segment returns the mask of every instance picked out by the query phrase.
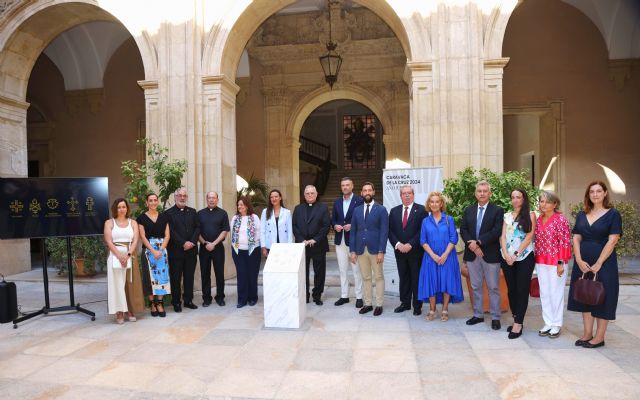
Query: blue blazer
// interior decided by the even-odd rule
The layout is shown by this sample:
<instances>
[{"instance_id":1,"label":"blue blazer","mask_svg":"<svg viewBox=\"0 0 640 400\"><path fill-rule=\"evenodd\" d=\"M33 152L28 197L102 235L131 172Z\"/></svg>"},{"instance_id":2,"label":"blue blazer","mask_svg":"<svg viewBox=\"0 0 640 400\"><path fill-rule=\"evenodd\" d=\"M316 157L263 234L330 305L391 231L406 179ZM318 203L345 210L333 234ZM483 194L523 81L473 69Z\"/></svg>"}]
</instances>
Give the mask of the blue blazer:
<instances>
[{"instance_id":1,"label":"blue blazer","mask_svg":"<svg viewBox=\"0 0 640 400\"><path fill-rule=\"evenodd\" d=\"M364 221L364 204L357 206L353 212L351 223L351 232L352 234L349 247L351 252L362 255L366 246L370 254L385 253L388 236L388 225L389 221L387 211L385 207L375 202L370 210L367 222Z\"/></svg>"},{"instance_id":2,"label":"blue blazer","mask_svg":"<svg viewBox=\"0 0 640 400\"><path fill-rule=\"evenodd\" d=\"M334 201L331 222L332 227L336 225L343 225L350 224L351 222L354 209L359 205L363 204L363 198L355 194L354 193L345 216L343 212L343 195ZM344 236L345 243L348 247L349 243L350 232L340 232L335 232L335 244L340 245Z\"/></svg>"},{"instance_id":3,"label":"blue blazer","mask_svg":"<svg viewBox=\"0 0 640 400\"><path fill-rule=\"evenodd\" d=\"M280 243L293 243L293 235L291 211L281 206L277 227L276 226L275 216L272 214L270 219L266 220L266 209L263 210L261 216L261 223L260 227L261 231L261 246L270 249L273 243L275 243L279 235Z\"/></svg>"}]
</instances>

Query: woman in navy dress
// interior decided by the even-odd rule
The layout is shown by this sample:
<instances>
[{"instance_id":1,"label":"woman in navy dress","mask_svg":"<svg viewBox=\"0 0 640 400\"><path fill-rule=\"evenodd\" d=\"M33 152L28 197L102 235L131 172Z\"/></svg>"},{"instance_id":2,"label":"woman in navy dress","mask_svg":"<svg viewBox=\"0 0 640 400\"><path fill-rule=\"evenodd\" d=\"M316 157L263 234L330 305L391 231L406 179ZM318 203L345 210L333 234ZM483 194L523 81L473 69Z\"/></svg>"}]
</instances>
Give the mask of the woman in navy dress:
<instances>
[{"instance_id":1,"label":"woman in navy dress","mask_svg":"<svg viewBox=\"0 0 640 400\"><path fill-rule=\"evenodd\" d=\"M597 180L589 184L586 190L584 200L584 210L578 213L573 231L573 243L575 258L571 279L571 284L567 310L582 312L584 332L580 339L576 341L575 345L587 348L594 348L604 346L605 335L609 320L615 320L619 288L618 268L615 247L622 233L622 222L620 214L611 204L606 184ZM583 304L573 300L574 284L584 273L588 274L584 277L592 277L592 273L597 274L597 280L603 283L605 294L605 302L601 305L594 306ZM593 335L594 320L596 324L596 334Z\"/></svg>"},{"instance_id":2,"label":"woman in navy dress","mask_svg":"<svg viewBox=\"0 0 640 400\"><path fill-rule=\"evenodd\" d=\"M425 318L430 321L434 319L436 312L436 303L443 304L441 317L442 321L448 321L448 303L456 303L464 301L460 273L460 268L455 248L458 240L458 236L453 218L445 213L446 207L443 195L438 192L431 192L427 198L426 209L431 214L423 220L421 228L420 243L425 251L421 267L419 281L418 298L423 301L429 301L430 310Z\"/></svg>"}]
</instances>

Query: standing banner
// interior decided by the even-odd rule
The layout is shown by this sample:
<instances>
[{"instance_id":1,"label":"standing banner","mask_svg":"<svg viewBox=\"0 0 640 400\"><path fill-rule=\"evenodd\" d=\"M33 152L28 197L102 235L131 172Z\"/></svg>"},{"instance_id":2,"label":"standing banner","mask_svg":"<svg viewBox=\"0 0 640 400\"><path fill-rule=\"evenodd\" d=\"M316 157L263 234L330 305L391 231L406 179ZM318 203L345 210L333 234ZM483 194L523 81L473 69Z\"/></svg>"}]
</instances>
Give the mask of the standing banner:
<instances>
[{"instance_id":1,"label":"standing banner","mask_svg":"<svg viewBox=\"0 0 640 400\"><path fill-rule=\"evenodd\" d=\"M427 196L431 191L443 191L443 171L442 167L428 167L426 168L386 169L383 172L383 203L389 213L393 207L401 204L400 192L400 188L405 185L409 185L414 189L415 195L414 202L420 205L424 206ZM397 267L393 248L388 241L384 261L385 292L395 294L399 294L399 281Z\"/></svg>"}]
</instances>

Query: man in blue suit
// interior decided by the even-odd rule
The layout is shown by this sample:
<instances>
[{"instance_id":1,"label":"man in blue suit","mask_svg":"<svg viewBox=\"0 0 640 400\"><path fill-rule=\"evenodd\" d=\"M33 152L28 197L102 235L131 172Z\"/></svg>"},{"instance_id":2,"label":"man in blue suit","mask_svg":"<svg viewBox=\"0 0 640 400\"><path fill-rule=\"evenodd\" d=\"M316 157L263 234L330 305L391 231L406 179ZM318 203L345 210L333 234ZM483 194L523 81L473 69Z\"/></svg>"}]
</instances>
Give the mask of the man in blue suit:
<instances>
[{"instance_id":1,"label":"man in blue suit","mask_svg":"<svg viewBox=\"0 0 640 400\"><path fill-rule=\"evenodd\" d=\"M373 198L375 191L374 185L370 182L364 182L361 194L364 199L364 203L355 208L351 222L350 250L352 263L358 262L363 279L364 297L364 305L358 313L364 314L373 310L375 316L381 315L383 310L384 294L384 284L383 263L388 235L388 214L385 207L376 203ZM372 274L376 282L376 306L374 310L372 299Z\"/></svg>"},{"instance_id":2,"label":"man in blue suit","mask_svg":"<svg viewBox=\"0 0 640 400\"><path fill-rule=\"evenodd\" d=\"M336 254L340 272L341 292L341 297L335 302L335 306L339 306L349 302L349 287L348 270L350 265L353 273L356 299L356 308L361 308L363 305L362 295L363 288L362 278L359 267L356 263L350 263L349 239L351 228L351 221L354 209L363 203L363 199L359 196L353 193L354 184L350 177L343 177L340 184L343 195L334 200L331 223L335 231L335 242Z\"/></svg>"}]
</instances>

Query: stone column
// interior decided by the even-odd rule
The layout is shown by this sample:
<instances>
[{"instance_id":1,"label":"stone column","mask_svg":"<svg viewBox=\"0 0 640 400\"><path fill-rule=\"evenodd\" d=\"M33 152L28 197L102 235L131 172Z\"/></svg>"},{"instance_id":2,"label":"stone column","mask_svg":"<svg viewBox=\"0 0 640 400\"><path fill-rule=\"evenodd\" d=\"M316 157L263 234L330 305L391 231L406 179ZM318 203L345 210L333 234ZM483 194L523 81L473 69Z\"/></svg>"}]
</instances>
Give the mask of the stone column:
<instances>
[{"instance_id":1,"label":"stone column","mask_svg":"<svg viewBox=\"0 0 640 400\"><path fill-rule=\"evenodd\" d=\"M268 185L273 188L279 188L283 194L283 198L287 199L289 204L297 204L299 199L299 148L300 144L298 138L285 136L286 131L288 102L286 87L272 87L263 89L264 101L265 135L265 179Z\"/></svg>"},{"instance_id":2,"label":"stone column","mask_svg":"<svg viewBox=\"0 0 640 400\"><path fill-rule=\"evenodd\" d=\"M195 190L204 197L204 193L212 190L219 193L219 206L225 210L231 216L235 214L236 208L236 177L237 171L236 148L236 95L240 89L235 83L225 76L219 75L217 76L206 76L202 78L203 89L201 109L202 121L202 135L196 137L197 149L195 156L194 165L199 176ZM235 277L235 269L231 254L230 235L225 241L226 260L225 265L225 278Z\"/></svg>"},{"instance_id":3,"label":"stone column","mask_svg":"<svg viewBox=\"0 0 640 400\"><path fill-rule=\"evenodd\" d=\"M162 146L167 147L169 146L166 136L160 134L165 130L161 126L163 119L161 118L160 99L160 95L157 80L142 80L137 83L144 90L145 100L145 138L152 140L153 142L158 143Z\"/></svg>"},{"instance_id":4,"label":"stone column","mask_svg":"<svg viewBox=\"0 0 640 400\"><path fill-rule=\"evenodd\" d=\"M5 97L0 95L0 141L0 177L27 177L27 146L26 113L29 103ZM2 262L0 262L0 274L8 275L31 270L30 245L28 238L19 240L0 240L0 254L2 254Z\"/></svg>"},{"instance_id":5,"label":"stone column","mask_svg":"<svg viewBox=\"0 0 640 400\"><path fill-rule=\"evenodd\" d=\"M499 58L501 59L485 60L484 64L483 108L483 119L485 131L484 162L484 166L496 171L502 171L504 159L503 154L503 98L502 93L503 71L509 60L508 58Z\"/></svg>"},{"instance_id":6,"label":"stone column","mask_svg":"<svg viewBox=\"0 0 640 400\"><path fill-rule=\"evenodd\" d=\"M440 134L446 131L446 121L440 120L435 96L432 66L431 62L408 62L405 77L409 84L410 114L409 134L410 146L410 163L412 167L423 167L437 165L443 165L443 158L446 154L441 146L443 139ZM436 130L436 120L443 126Z\"/></svg>"}]
</instances>

